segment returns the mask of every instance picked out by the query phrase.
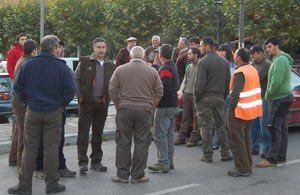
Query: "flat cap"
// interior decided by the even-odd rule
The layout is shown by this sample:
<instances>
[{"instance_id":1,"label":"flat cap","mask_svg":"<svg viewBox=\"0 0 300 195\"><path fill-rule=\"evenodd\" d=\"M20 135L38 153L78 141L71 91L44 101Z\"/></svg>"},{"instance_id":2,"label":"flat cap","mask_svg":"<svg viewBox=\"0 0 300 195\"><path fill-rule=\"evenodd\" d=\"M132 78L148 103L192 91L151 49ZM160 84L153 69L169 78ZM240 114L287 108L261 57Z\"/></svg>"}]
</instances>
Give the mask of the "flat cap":
<instances>
[{"instance_id":1,"label":"flat cap","mask_svg":"<svg viewBox=\"0 0 300 195\"><path fill-rule=\"evenodd\" d=\"M133 41L137 41L138 40L134 37L129 37L127 40L127 42Z\"/></svg>"}]
</instances>

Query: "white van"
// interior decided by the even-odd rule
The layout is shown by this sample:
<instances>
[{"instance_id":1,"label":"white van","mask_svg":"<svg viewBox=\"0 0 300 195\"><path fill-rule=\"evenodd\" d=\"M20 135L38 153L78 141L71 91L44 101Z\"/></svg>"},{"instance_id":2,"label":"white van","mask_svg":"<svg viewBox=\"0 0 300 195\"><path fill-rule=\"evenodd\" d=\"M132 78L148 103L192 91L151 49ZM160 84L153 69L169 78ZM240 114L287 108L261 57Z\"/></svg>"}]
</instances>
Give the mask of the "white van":
<instances>
[{"instance_id":1,"label":"white van","mask_svg":"<svg viewBox=\"0 0 300 195\"><path fill-rule=\"evenodd\" d=\"M66 65L69 67L70 67L71 70L75 72L75 71L77 67L79 62L79 58L78 58L72 57L74 58L60 58L66 61Z\"/></svg>"}]
</instances>

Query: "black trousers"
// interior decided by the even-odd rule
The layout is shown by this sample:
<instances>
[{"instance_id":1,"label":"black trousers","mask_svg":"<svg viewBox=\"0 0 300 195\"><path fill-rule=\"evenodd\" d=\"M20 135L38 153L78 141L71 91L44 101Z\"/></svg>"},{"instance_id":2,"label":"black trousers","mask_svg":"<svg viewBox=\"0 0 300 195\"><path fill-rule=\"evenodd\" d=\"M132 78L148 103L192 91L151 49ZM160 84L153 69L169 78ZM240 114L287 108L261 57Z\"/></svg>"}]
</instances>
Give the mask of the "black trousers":
<instances>
[{"instance_id":1,"label":"black trousers","mask_svg":"<svg viewBox=\"0 0 300 195\"><path fill-rule=\"evenodd\" d=\"M269 116L268 125L270 133L270 144L268 153L266 158L269 162L277 164L278 159L279 160L286 160L286 156L288 143L288 133L287 116L289 111L289 107L290 107L294 99L293 95L291 94L284 98L271 101L269 105Z\"/></svg>"}]
</instances>

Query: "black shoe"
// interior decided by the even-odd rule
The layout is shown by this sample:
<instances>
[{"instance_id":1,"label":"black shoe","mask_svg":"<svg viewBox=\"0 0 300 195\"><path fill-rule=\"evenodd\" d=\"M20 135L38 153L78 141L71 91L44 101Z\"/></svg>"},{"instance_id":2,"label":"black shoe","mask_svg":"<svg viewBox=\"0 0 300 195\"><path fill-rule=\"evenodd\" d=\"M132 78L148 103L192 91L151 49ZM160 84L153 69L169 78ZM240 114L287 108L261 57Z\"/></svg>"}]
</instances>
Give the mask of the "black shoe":
<instances>
[{"instance_id":1,"label":"black shoe","mask_svg":"<svg viewBox=\"0 0 300 195\"><path fill-rule=\"evenodd\" d=\"M244 173L239 171L233 170L235 171L228 171L228 175L232 177L246 177L250 176L250 172L248 172Z\"/></svg>"},{"instance_id":2,"label":"black shoe","mask_svg":"<svg viewBox=\"0 0 300 195\"><path fill-rule=\"evenodd\" d=\"M8 189L8 193L11 194L28 195L31 195L32 193L32 191L31 190L21 189L19 185L12 187Z\"/></svg>"},{"instance_id":3,"label":"black shoe","mask_svg":"<svg viewBox=\"0 0 300 195\"><path fill-rule=\"evenodd\" d=\"M80 164L79 169L80 174L85 174L88 170L88 166L86 165L81 165Z\"/></svg>"},{"instance_id":4,"label":"black shoe","mask_svg":"<svg viewBox=\"0 0 300 195\"><path fill-rule=\"evenodd\" d=\"M261 154L261 158L264 158L265 160L266 156L266 152L264 152Z\"/></svg>"},{"instance_id":5,"label":"black shoe","mask_svg":"<svg viewBox=\"0 0 300 195\"><path fill-rule=\"evenodd\" d=\"M63 169L59 169L58 171L60 175L60 177L75 177L76 173L76 171L72 171L67 168Z\"/></svg>"},{"instance_id":6,"label":"black shoe","mask_svg":"<svg viewBox=\"0 0 300 195\"><path fill-rule=\"evenodd\" d=\"M201 156L200 159L202 161L208 163L212 163L213 162L212 158L206 158L205 156Z\"/></svg>"},{"instance_id":7,"label":"black shoe","mask_svg":"<svg viewBox=\"0 0 300 195\"><path fill-rule=\"evenodd\" d=\"M9 166L16 166L18 164L15 162L9 162Z\"/></svg>"},{"instance_id":8,"label":"black shoe","mask_svg":"<svg viewBox=\"0 0 300 195\"><path fill-rule=\"evenodd\" d=\"M259 155L259 151L255 149L253 150L252 151L252 155Z\"/></svg>"},{"instance_id":9,"label":"black shoe","mask_svg":"<svg viewBox=\"0 0 300 195\"><path fill-rule=\"evenodd\" d=\"M92 164L91 162L90 169L93 170L104 172L107 171L107 166L105 166L100 162L101 163Z\"/></svg>"},{"instance_id":10,"label":"black shoe","mask_svg":"<svg viewBox=\"0 0 300 195\"><path fill-rule=\"evenodd\" d=\"M66 189L66 187L64 185L58 184L54 187L49 189L46 189L46 194L52 194L65 191Z\"/></svg>"}]
</instances>

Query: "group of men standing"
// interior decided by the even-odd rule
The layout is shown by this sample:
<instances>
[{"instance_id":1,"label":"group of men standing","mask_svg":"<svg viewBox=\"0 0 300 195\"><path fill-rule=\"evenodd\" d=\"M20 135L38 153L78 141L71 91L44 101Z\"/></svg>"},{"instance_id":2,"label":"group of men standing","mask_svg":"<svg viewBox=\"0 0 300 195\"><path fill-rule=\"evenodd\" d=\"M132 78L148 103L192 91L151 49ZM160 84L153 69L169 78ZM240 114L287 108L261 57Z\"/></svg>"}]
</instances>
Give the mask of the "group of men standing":
<instances>
[{"instance_id":1,"label":"group of men standing","mask_svg":"<svg viewBox=\"0 0 300 195\"><path fill-rule=\"evenodd\" d=\"M102 38L96 38L93 43L93 52L91 56L82 57L75 72L78 89L77 93L79 104L78 137L77 143L79 172L83 174L87 172L89 159L87 152L89 140L89 130L92 125L92 148L90 170L106 171L107 167L102 164L102 136L110 99L114 102L117 111L116 122L116 160L117 174L111 177L113 182L128 183L130 178L131 183L147 182L150 178L145 175L149 146L153 139L157 149L157 162L147 167L149 170L167 173L170 169L174 169L174 143L184 143L190 121L183 121L178 137L174 140L175 119L179 109L178 96L184 96L184 112L189 113L189 117L194 119L194 129L187 144L193 146L202 138L203 146L203 155L199 160L209 163L213 163L212 136L212 128L216 131L220 147L221 161L228 161L234 159L235 168L227 174L234 177L252 175L252 153L250 133L251 121L263 129L268 125L271 136L269 145L264 146L265 160L256 164L257 167L270 167L286 160L287 138L287 130L286 119L289 107L293 100L290 84L290 67L292 60L289 55L280 50L280 43L277 37L270 37L266 42L267 52L274 58L271 65L262 55L262 48L258 45L250 49L255 66L249 65L250 51L244 48L238 49L235 53L234 61L237 67L231 76L229 62L215 52L215 43L211 38L193 39L194 47L188 48L188 39L181 37L178 44L179 51L176 63L172 62L173 48L167 44L160 45L160 36L153 36L152 45L145 50L136 44L137 39L133 37L127 39L128 46L119 51L115 66L106 56L106 41ZM20 168L18 185L7 191L12 194L32 194L32 176L39 146L42 139L45 156L46 182L46 194L55 193L65 190L65 186L58 184L59 144L62 138L62 113L65 107L73 98L76 91L76 84L70 70L63 60L58 59L59 38L50 34L41 40L41 53L34 57L36 50L36 43L32 40L25 42L23 49L24 53L15 70L14 87L15 99L22 107L24 122L17 116L18 127L22 129L22 122L24 127L24 143L23 159L17 162ZM227 119L224 112L224 101L229 96ZM131 156L132 137L134 142L134 152ZM269 100L269 119L267 119L267 104ZM14 112L20 112L14 107ZM229 153L229 147L233 156Z\"/></svg>"}]
</instances>

